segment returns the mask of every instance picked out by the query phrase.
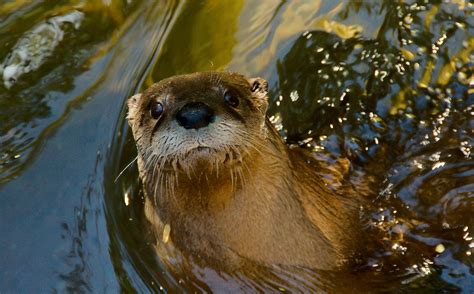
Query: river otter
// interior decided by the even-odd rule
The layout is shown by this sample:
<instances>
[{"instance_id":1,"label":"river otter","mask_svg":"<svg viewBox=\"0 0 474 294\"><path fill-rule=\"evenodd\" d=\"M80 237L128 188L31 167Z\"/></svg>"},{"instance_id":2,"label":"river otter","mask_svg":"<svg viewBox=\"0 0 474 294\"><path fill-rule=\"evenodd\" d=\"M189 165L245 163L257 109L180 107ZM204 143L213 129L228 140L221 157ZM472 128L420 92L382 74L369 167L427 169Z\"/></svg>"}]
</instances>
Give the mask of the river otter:
<instances>
[{"instance_id":1,"label":"river otter","mask_svg":"<svg viewBox=\"0 0 474 294\"><path fill-rule=\"evenodd\" d=\"M171 77L153 85L141 94L135 95L128 100L128 118L138 150L138 165L146 196L146 214L159 234L181 251L207 263L229 268L237 268L247 261L268 265L293 265L319 269L334 269L345 263L358 242L358 201L346 195L340 195L327 188L315 169L300 152L289 148L266 116L268 104L268 86L266 81L260 78L247 79L239 73L216 72L204 72Z\"/></svg>"}]
</instances>

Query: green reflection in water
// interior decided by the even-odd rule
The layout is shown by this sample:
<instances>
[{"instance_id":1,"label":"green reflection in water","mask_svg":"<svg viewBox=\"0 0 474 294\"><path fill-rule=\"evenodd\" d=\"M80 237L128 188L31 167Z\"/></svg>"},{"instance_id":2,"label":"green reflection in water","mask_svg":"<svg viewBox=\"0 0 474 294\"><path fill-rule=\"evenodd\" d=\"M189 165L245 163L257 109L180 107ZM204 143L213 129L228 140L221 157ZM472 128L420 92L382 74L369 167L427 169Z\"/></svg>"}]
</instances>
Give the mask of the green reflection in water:
<instances>
[{"instance_id":1,"label":"green reflection in water","mask_svg":"<svg viewBox=\"0 0 474 294\"><path fill-rule=\"evenodd\" d=\"M40 287L75 290L113 289L114 281L124 292L188 290L267 289L293 288L308 291L316 287L331 292L356 289L376 291L434 290L472 293L473 269L472 247L473 209L473 66L474 34L473 5L466 1L302 1L187 1L180 11L177 3L160 1L36 1L20 0L0 4L0 63L23 35L45 20L78 9L86 14L78 30L67 25L63 41L38 70L24 75L9 90L0 83L0 193L2 200L0 230L0 258L6 266L0 269L0 293ZM368 257L367 267L357 273L326 273L321 281L317 273L295 270L251 278L199 269L185 275L170 272L155 256L142 221L140 185L135 167L130 168L115 182L116 176L137 154L124 119L126 109L120 109L128 96L162 78L185 72L223 69L238 70L249 76L260 75L271 81L271 114L289 142L307 149L330 163L340 155L351 159L351 180L355 185L360 174L373 178L374 209L367 211L368 225L373 230L383 229L378 237L366 242L375 244L374 255ZM440 254L435 250L441 242L445 250ZM125 205L124 194L130 197L131 205ZM87 164L97 156L96 165ZM65 250L66 258L56 258ZM100 273L105 264L107 274Z\"/></svg>"},{"instance_id":2,"label":"green reflection in water","mask_svg":"<svg viewBox=\"0 0 474 294\"><path fill-rule=\"evenodd\" d=\"M15 48L15 44L32 30L44 24L49 24L54 16L63 16L78 10L84 15L83 20L79 22L77 28L67 23L61 26L62 39L52 48L46 37L26 40L26 45L16 50L20 53L27 46L41 49L34 49L36 60L40 60L38 69L20 75L10 89L4 80L0 79L0 152L0 182L9 180L21 171L23 165L31 162L32 157L31 153L38 145L46 129L62 116L69 103L76 103L87 98L83 95L101 79L105 59L110 58L107 55L136 17L134 13L139 2L128 4L123 1L112 1L109 6L99 1L63 1L43 5L33 2L20 2L5 6L2 10L8 17L0 21L0 39L5 41L0 46L0 62L7 61L8 54ZM45 50L41 46L48 49L52 55L44 55Z\"/></svg>"},{"instance_id":3,"label":"green reflection in water","mask_svg":"<svg viewBox=\"0 0 474 294\"><path fill-rule=\"evenodd\" d=\"M151 74L146 81L145 86L148 87L154 82L173 75L198 71L213 70L223 70L232 59L233 48L237 43L235 36L238 29L238 23L240 12L243 6L243 0L229 2L215 1L188 1L183 11L169 35L163 48L160 53L155 66Z\"/></svg>"}]
</instances>

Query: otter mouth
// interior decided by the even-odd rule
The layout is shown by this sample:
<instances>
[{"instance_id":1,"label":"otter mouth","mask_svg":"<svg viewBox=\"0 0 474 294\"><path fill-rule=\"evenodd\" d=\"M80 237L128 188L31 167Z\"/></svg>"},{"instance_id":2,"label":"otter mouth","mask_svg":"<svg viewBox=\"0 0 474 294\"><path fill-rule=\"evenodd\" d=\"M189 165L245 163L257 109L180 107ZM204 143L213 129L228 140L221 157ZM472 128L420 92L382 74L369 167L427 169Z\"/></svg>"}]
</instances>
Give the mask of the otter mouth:
<instances>
[{"instance_id":1,"label":"otter mouth","mask_svg":"<svg viewBox=\"0 0 474 294\"><path fill-rule=\"evenodd\" d=\"M215 150L216 149L206 146L199 146L197 147L196 147L192 149L191 148L191 152L207 152Z\"/></svg>"},{"instance_id":2,"label":"otter mouth","mask_svg":"<svg viewBox=\"0 0 474 294\"><path fill-rule=\"evenodd\" d=\"M190 157L198 155L202 155L204 156L208 155L211 156L215 153L219 153L219 149L214 148L207 146L198 146L192 148L187 151L186 157Z\"/></svg>"},{"instance_id":3,"label":"otter mouth","mask_svg":"<svg viewBox=\"0 0 474 294\"><path fill-rule=\"evenodd\" d=\"M188 160L202 163L207 162L211 164L234 164L243 160L242 154L235 148L218 148L206 146L198 146L191 149L187 152L186 157Z\"/></svg>"}]
</instances>

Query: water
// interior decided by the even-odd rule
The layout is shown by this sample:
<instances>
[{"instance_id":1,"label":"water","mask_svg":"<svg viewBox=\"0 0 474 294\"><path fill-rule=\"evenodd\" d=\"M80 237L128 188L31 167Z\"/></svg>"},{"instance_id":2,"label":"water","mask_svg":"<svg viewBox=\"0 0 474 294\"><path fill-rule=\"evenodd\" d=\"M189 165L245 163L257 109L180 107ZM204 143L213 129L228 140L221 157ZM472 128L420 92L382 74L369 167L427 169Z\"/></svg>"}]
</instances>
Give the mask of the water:
<instances>
[{"instance_id":1,"label":"water","mask_svg":"<svg viewBox=\"0 0 474 294\"><path fill-rule=\"evenodd\" d=\"M156 290L221 291L228 289L305 290L379 292L453 292L472 293L474 289L474 157L474 6L466 1L288 1L234 1L227 3L163 1L68 1L7 1L0 5L0 68L11 64L11 57L21 47L36 48L34 62L21 64L32 68L9 81L2 70L0 87L0 292L74 291L85 292L144 292ZM168 269L168 261L157 259L151 245L153 241L143 223L142 196L136 166L132 165L115 181L118 174L137 155L125 118L125 99L160 79L176 74L203 70L235 70L250 76L262 76L270 82L271 100L269 114L288 143L306 148L318 159L335 165L339 157L350 160L349 181L357 186L361 177L370 181L367 197L370 204L362 216L372 237L366 245L372 249L360 268L352 272L315 272L304 269L266 268L265 275L256 277L235 273L217 273L211 269L195 267L179 274ZM59 35L49 34L46 42L27 36L45 24L55 28ZM83 13L79 20L64 22L65 17L76 11Z\"/></svg>"}]
</instances>

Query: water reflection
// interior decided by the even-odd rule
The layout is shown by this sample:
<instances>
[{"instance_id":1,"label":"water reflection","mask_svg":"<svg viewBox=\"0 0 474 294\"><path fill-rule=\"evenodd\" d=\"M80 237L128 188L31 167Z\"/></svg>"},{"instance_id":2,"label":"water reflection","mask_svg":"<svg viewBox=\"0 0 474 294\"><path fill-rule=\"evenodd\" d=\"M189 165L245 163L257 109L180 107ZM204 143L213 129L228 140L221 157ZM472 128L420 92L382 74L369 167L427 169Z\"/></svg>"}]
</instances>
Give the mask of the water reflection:
<instances>
[{"instance_id":1,"label":"water reflection","mask_svg":"<svg viewBox=\"0 0 474 294\"><path fill-rule=\"evenodd\" d=\"M89 98L79 97L95 85L102 75L103 63L98 61L104 53L104 46L113 46L117 41L110 38L114 32L120 35L120 29L126 27L125 16L134 12L136 5L117 5L118 0L109 6L94 4L94 1L79 4L29 5L19 3L21 8L17 11L15 6L4 8L10 14L0 22L0 39L5 40L0 48L0 56L3 61L0 72L3 78L0 84L0 151L0 183L18 175L25 165L31 162L34 152L40 145L42 133L61 119L72 101Z\"/></svg>"},{"instance_id":2,"label":"water reflection","mask_svg":"<svg viewBox=\"0 0 474 294\"><path fill-rule=\"evenodd\" d=\"M88 29L75 37L73 47L58 48L58 60L49 60L37 72L22 76L14 86L7 90L1 89L2 98L27 93L35 94L34 88L51 113L44 113L45 120L40 120L34 115L24 117L25 123L36 123L34 149L19 170L2 170L0 220L0 257L3 265L0 269L0 292L36 292L40 289L51 289L58 292L71 291L118 291L122 287L120 275L115 275L113 262L120 260L121 256L109 254L110 237L105 216L103 172L105 161L101 159L108 149L121 111L123 101L131 94L147 67L149 59L160 45L180 8L180 3L173 1L113 1L105 3L91 2L83 5L85 16L81 29ZM43 6L26 5L14 13L27 13L21 9L37 11L29 14L31 26L58 12L53 8L60 5L69 12L76 4L57 3ZM16 23L22 16L13 15L1 20L4 24L21 27L24 22ZM32 112L42 106L25 96L21 101ZM12 102L10 111L15 110L17 100L0 99L2 103ZM2 120L9 124L10 117L5 111ZM47 67L48 62L60 64L52 69ZM14 46L14 42L0 45L5 46ZM20 120L17 127L21 129L24 125ZM40 76L43 69L46 77ZM98 39L105 41L93 43ZM13 115L22 113L14 111Z\"/></svg>"},{"instance_id":3,"label":"water reflection","mask_svg":"<svg viewBox=\"0 0 474 294\"><path fill-rule=\"evenodd\" d=\"M376 271L400 276L402 283L414 287L441 288L458 291L472 282L472 240L469 236L474 222L470 212L473 208L472 190L474 161L471 153L474 98L468 75L472 79L474 22L458 4L423 5L415 2L402 4L388 1L383 6L385 18L375 39L360 37L346 39L320 31L309 31L302 34L285 57L278 64L279 82L275 92L276 101L273 111L289 141L308 148L317 154L324 151L336 156L350 157L354 169L361 169L381 184L379 197L373 201L379 209L373 212L371 226L387 232L380 250L366 263ZM359 11L377 8L365 3L351 3L339 14L346 18L352 9Z\"/></svg>"},{"instance_id":4,"label":"water reflection","mask_svg":"<svg viewBox=\"0 0 474 294\"><path fill-rule=\"evenodd\" d=\"M235 36L238 29L238 20L243 4L242 0L227 3L223 2L202 2L192 1L186 4L186 8L177 20L176 24L170 32L169 36L166 40L166 44L160 52L152 72L148 77L146 81L146 88L154 82L173 75L205 70L223 70L228 63L232 60L234 47L237 43Z\"/></svg>"},{"instance_id":5,"label":"water reflection","mask_svg":"<svg viewBox=\"0 0 474 294\"><path fill-rule=\"evenodd\" d=\"M474 30L473 5L467 2L385 1L236 1L229 4L189 1L183 4L175 1L59 1L44 3L14 1L0 7L0 60L4 60L24 34L49 18L78 9L85 15L79 29L66 28L63 41L37 70L24 74L9 89L0 84L0 194L3 204L0 208L0 258L5 266L0 269L0 291L55 289L59 291L188 291L275 290L344 292L353 291L446 291L471 293L473 289L474 163L472 148L474 144L474 81ZM185 272L173 271L169 260L156 258L154 246L155 240L148 230L142 212L143 200L135 166L126 169L115 183L116 176L137 154L125 120L124 101L128 96L162 78L179 73L211 69L237 70L251 76L262 76L270 81L272 102L270 114L289 143L306 148L318 159L335 165L338 158L349 158L349 181L358 187L362 178L370 180L371 207L365 211L367 230L373 235L366 245L373 251L362 259L363 266L352 272L317 272L300 268L262 268L250 273L223 273L185 261Z\"/></svg>"},{"instance_id":6,"label":"water reflection","mask_svg":"<svg viewBox=\"0 0 474 294\"><path fill-rule=\"evenodd\" d=\"M460 285L467 285L471 278L468 270L454 278L446 278L455 267L458 272L467 261L468 243L456 255L463 256L460 261L452 261L453 248L447 244L461 244L458 236L444 231L443 224L437 221L444 212L434 210L433 206L446 207L443 201L451 202L450 197L456 198L459 208L455 213L467 216L472 207L470 199L472 192L472 158L469 153L473 134L468 134L473 101L469 96L467 78L459 85L459 77L472 76L466 53L473 50L469 43L472 26L468 17L460 17L457 23L448 21L451 14L462 13L456 5L446 4L437 5L399 4L387 1L383 5L358 2L352 2L342 5L316 3L312 6L284 3L271 10L265 8L267 2L241 8L236 44L223 42L221 49L234 54L227 68L263 75L273 82L271 113L289 142L312 150L316 156L346 157L351 160L353 172L351 180L356 183L361 173L372 179L374 188L381 191L379 197L373 200L376 209L368 214L369 229L380 238L360 275L372 281L372 287L383 287L389 280L394 289L406 284L408 288L427 287L458 291ZM288 289L345 289L340 280L344 273L336 273L338 282L331 283L330 274L310 272L305 284L305 275L297 270L270 269L254 283L251 275L220 277L210 271L197 268L188 272L187 277L173 276L181 287L202 287L202 281L215 290L222 289L222 277L228 287ZM206 43L208 31L201 29L207 26L203 24L197 28L191 25L183 26L184 33L176 28L170 35L164 52L156 61L153 73L147 80L147 84L176 73L213 69L207 62L218 56ZM441 135L451 142L452 147L446 149L446 156L456 163L453 167L462 171L440 174L444 165L440 157L432 157L431 150L442 151L441 145L432 145L441 140ZM448 56L437 57L438 49L428 55L418 48L429 48L438 43L442 28L447 28L442 19L452 24L450 37L445 37L442 43L453 51ZM183 37L191 30L198 40L202 38L203 42L191 41L192 52L199 52L200 59L194 62L192 57L183 60L176 52L182 47ZM199 15L207 13L211 21L216 21L213 9L195 8L195 13L184 14L188 23L202 21ZM457 72L445 70L441 79L431 74L435 68L457 63ZM442 129L436 124L449 122L450 126L456 126L461 137L457 139L449 130L449 126ZM426 210L418 213L419 206L408 199L422 201L425 197L431 199L431 204L424 203ZM435 197L428 195L446 181L450 183L439 196ZM436 14L440 19L433 28L426 21L427 15ZM418 40L412 29L431 35L429 39ZM400 166L417 165L419 170L400 170ZM361 284L354 280L351 285L362 289L370 283ZM133 150L121 166L136 156ZM428 61L445 59L436 67ZM412 180L418 185L414 188L404 187ZM398 187L409 191L409 195L395 191ZM227 61L223 60L214 66L219 70ZM431 165L424 165L422 158L430 158ZM378 16L371 18L369 26L366 16L374 13ZM430 175L422 177L424 167L429 169ZM463 218L462 230L471 226ZM250 12L260 11L260 18L256 18ZM464 46L457 46L459 39L464 40ZM417 187L421 184L428 185L425 190ZM427 134L436 136L431 143ZM321 283L318 277L322 274L325 282ZM272 71L276 68L278 74L277 79ZM275 64L270 61L280 56ZM450 179L454 173L459 179ZM276 276L284 277L278 283ZM235 27L230 20L229 28ZM220 35L216 29L211 32ZM426 233L428 227L434 228Z\"/></svg>"}]
</instances>

